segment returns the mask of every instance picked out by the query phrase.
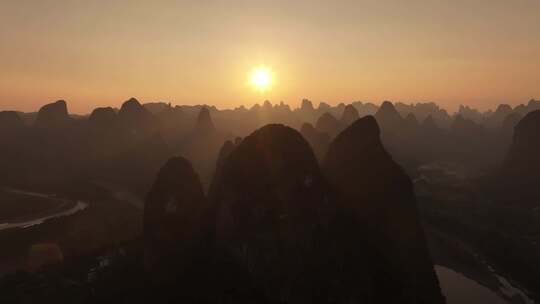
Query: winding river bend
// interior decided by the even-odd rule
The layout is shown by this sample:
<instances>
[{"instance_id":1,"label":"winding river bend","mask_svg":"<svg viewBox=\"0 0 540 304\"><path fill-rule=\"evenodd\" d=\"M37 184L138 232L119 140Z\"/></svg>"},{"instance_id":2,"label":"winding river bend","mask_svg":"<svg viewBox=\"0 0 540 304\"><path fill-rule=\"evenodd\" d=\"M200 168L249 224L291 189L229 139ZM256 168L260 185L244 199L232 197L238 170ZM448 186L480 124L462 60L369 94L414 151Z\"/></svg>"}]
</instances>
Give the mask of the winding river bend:
<instances>
[{"instance_id":1,"label":"winding river bend","mask_svg":"<svg viewBox=\"0 0 540 304\"><path fill-rule=\"evenodd\" d=\"M451 269L440 265L436 265L435 270L439 279L440 285L443 293L446 298L448 304L475 304L479 303L500 304L511 304L515 303L534 304L535 302L531 299L521 290L510 284L508 280L499 275L495 275L499 282L500 286L498 292L492 290L467 277L466 276Z\"/></svg>"},{"instance_id":2,"label":"winding river bend","mask_svg":"<svg viewBox=\"0 0 540 304\"><path fill-rule=\"evenodd\" d=\"M508 302L491 290L468 278L463 275L443 266L436 265L435 268L437 275L439 279L442 291L446 298L448 304L468 304L466 303L474 304L479 303L502 304L508 304Z\"/></svg>"},{"instance_id":3,"label":"winding river bend","mask_svg":"<svg viewBox=\"0 0 540 304\"><path fill-rule=\"evenodd\" d=\"M26 191L20 190L3 188L2 190L8 192L15 193L15 194L28 196L37 197L49 200L54 200L60 202L61 206L65 206L65 208L59 208L61 211L53 212L47 215L35 218L31 218L21 221L17 221L0 223L0 231L13 228L26 228L37 225L41 224L50 219L66 216L72 215L88 207L88 203L79 200L75 201L59 198L53 195L46 194Z\"/></svg>"}]
</instances>

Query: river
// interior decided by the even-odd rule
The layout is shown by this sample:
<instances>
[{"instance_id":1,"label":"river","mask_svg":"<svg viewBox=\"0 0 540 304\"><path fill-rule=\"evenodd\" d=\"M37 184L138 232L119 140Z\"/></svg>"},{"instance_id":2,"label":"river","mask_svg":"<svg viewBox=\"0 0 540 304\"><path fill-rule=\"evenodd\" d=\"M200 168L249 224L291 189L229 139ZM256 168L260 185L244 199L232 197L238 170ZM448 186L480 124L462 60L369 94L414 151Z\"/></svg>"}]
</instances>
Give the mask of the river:
<instances>
[{"instance_id":1,"label":"river","mask_svg":"<svg viewBox=\"0 0 540 304\"><path fill-rule=\"evenodd\" d=\"M463 275L443 266L436 265L435 269L439 279L442 291L447 300L447 304L476 304L480 303L499 304L510 304L506 300L501 297L491 290L468 278Z\"/></svg>"},{"instance_id":2,"label":"river","mask_svg":"<svg viewBox=\"0 0 540 304\"><path fill-rule=\"evenodd\" d=\"M37 225L41 224L47 220L64 216L68 216L76 213L87 208L88 204L82 201L72 201L65 199L59 198L53 195L19 190L11 189L7 189L5 188L1 190L23 195L37 197L44 198L42 199L56 200L61 202L67 205L72 205L70 208L52 213L47 215L22 221L0 223L0 231L13 228L26 228Z\"/></svg>"},{"instance_id":3,"label":"river","mask_svg":"<svg viewBox=\"0 0 540 304\"><path fill-rule=\"evenodd\" d=\"M503 276L496 275L500 285L497 293L462 274L443 266L436 265L435 268L441 287L443 293L447 300L447 304L475 304L479 303L500 304L511 304L515 303L534 304L535 302L527 296L524 292L510 284Z\"/></svg>"}]
</instances>

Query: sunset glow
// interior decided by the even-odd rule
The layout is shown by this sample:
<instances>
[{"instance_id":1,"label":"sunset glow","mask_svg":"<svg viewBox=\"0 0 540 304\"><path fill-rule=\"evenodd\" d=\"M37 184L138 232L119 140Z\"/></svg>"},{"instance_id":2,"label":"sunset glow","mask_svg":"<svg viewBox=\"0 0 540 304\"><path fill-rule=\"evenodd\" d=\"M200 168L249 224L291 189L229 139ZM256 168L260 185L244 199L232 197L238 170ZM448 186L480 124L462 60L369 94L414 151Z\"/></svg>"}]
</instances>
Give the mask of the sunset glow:
<instances>
[{"instance_id":1,"label":"sunset glow","mask_svg":"<svg viewBox=\"0 0 540 304\"><path fill-rule=\"evenodd\" d=\"M304 98L333 105L359 100L378 104L385 100L405 102L433 101L453 112L463 103L483 110L492 109L503 102L514 106L540 96L540 26L540 0L524 0L520 2L475 0L455 2L418 0L412 1L340 1L340 5L327 1L194 1L138 2L126 6L120 1L8 1L3 2L0 11L0 108L6 110L35 111L45 103L60 99L68 100L70 113L90 113L95 107L111 105L118 107L129 97L136 96L144 102L165 101L175 104L211 104L223 109L252 104L267 99L276 102L282 101L296 108ZM270 73L252 72L262 64Z\"/></svg>"}]
</instances>

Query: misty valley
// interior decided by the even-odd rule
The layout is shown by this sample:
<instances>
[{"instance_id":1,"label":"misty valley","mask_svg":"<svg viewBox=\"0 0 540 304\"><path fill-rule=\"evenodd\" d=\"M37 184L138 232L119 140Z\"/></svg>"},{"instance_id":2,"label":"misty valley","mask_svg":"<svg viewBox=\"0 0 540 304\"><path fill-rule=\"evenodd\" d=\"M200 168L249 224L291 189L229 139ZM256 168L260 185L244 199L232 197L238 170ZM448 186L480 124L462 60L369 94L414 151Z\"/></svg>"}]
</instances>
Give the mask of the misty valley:
<instances>
[{"instance_id":1,"label":"misty valley","mask_svg":"<svg viewBox=\"0 0 540 304\"><path fill-rule=\"evenodd\" d=\"M71 114L66 101L61 100L44 105L36 112L0 111L0 303L452 303L538 303L540 298L540 103L536 99L514 107L502 103L493 111L482 112L464 105L451 114L434 103L384 103L314 104L305 98L297 109L282 102L227 109L204 105L173 105L162 102L142 103L132 97L119 108L100 107L87 114ZM257 83L266 84L269 76L259 71Z\"/></svg>"}]
</instances>

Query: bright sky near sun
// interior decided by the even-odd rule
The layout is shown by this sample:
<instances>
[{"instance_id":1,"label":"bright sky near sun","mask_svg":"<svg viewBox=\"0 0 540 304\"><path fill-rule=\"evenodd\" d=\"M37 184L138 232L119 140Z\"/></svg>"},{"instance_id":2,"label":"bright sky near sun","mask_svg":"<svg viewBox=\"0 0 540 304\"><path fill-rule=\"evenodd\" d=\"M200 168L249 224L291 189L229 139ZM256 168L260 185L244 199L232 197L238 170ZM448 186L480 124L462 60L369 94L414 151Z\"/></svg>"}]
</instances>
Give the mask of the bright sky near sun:
<instances>
[{"instance_id":1,"label":"bright sky near sun","mask_svg":"<svg viewBox=\"0 0 540 304\"><path fill-rule=\"evenodd\" d=\"M266 67L257 67L251 74L250 79L251 83L255 89L257 89L261 91L265 91L269 89L272 83L272 74L270 70Z\"/></svg>"},{"instance_id":2,"label":"bright sky near sun","mask_svg":"<svg viewBox=\"0 0 540 304\"><path fill-rule=\"evenodd\" d=\"M274 102L284 101L296 107L302 98L333 103L361 100L379 103L383 100L404 101L435 101L453 111L462 102L485 110L503 102L516 104L540 97L540 0L458 0L454 1L432 0L391 1L369 0L329 1L324 0L226 1L215 0L171 1L121 1L1 0L0 5L0 110L34 111L43 104L62 98L68 100L71 112L85 113L98 106L117 106L133 95L143 101L167 101L176 104L213 104L221 108L249 105L269 99ZM262 66L267 68L269 85L253 85L252 71ZM255 82L267 82L260 74Z\"/></svg>"}]
</instances>

